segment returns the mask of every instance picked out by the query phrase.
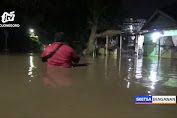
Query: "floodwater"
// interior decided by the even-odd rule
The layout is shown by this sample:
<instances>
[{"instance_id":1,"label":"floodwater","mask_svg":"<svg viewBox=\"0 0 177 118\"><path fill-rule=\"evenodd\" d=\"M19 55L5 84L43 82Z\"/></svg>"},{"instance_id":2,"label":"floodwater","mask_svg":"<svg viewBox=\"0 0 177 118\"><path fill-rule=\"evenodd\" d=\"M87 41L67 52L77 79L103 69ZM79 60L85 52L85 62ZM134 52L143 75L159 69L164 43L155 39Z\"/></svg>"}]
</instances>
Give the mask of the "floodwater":
<instances>
[{"instance_id":1,"label":"floodwater","mask_svg":"<svg viewBox=\"0 0 177 118\"><path fill-rule=\"evenodd\" d=\"M95 58L87 57L82 57L80 64L88 63L88 66L80 66L69 69L64 69L56 67L47 67L47 63L41 62L40 55L34 54L1 54L0 57L0 106L0 118L177 118L177 105L135 105L135 96L140 95L177 95L177 60L163 59L160 60L151 58L136 59L122 55L117 57L99 57Z\"/></svg>"}]
</instances>

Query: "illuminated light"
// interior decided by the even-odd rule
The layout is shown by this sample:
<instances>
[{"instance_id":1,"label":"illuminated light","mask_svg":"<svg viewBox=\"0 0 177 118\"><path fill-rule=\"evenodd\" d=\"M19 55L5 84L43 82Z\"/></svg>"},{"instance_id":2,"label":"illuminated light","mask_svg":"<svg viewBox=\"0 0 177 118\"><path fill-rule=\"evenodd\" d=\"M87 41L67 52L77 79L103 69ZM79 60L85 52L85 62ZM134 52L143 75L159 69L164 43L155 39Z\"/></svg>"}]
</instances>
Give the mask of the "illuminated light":
<instances>
[{"instance_id":1,"label":"illuminated light","mask_svg":"<svg viewBox=\"0 0 177 118\"><path fill-rule=\"evenodd\" d=\"M153 42L155 43L162 35L160 32L154 32L152 35Z\"/></svg>"},{"instance_id":2,"label":"illuminated light","mask_svg":"<svg viewBox=\"0 0 177 118\"><path fill-rule=\"evenodd\" d=\"M30 67L33 68L34 68L33 60L33 56L30 56Z\"/></svg>"},{"instance_id":3,"label":"illuminated light","mask_svg":"<svg viewBox=\"0 0 177 118\"><path fill-rule=\"evenodd\" d=\"M30 33L34 33L34 29L29 29Z\"/></svg>"},{"instance_id":4,"label":"illuminated light","mask_svg":"<svg viewBox=\"0 0 177 118\"><path fill-rule=\"evenodd\" d=\"M141 79L142 77L142 75L141 74L137 74L135 75L136 79Z\"/></svg>"},{"instance_id":5,"label":"illuminated light","mask_svg":"<svg viewBox=\"0 0 177 118\"><path fill-rule=\"evenodd\" d=\"M34 66L33 60L33 56L30 56L30 63L29 61L30 65L28 72L28 74L33 80L35 76L33 73L33 69L37 67ZM29 80L30 83L32 80Z\"/></svg>"},{"instance_id":6,"label":"illuminated light","mask_svg":"<svg viewBox=\"0 0 177 118\"><path fill-rule=\"evenodd\" d=\"M131 24L129 28L131 29L129 30L133 30L133 26Z\"/></svg>"},{"instance_id":7,"label":"illuminated light","mask_svg":"<svg viewBox=\"0 0 177 118\"><path fill-rule=\"evenodd\" d=\"M31 75L32 73L32 71L30 69L28 75Z\"/></svg>"},{"instance_id":8,"label":"illuminated light","mask_svg":"<svg viewBox=\"0 0 177 118\"><path fill-rule=\"evenodd\" d=\"M131 38L132 40L136 40L134 39L137 37L133 36Z\"/></svg>"},{"instance_id":9,"label":"illuminated light","mask_svg":"<svg viewBox=\"0 0 177 118\"><path fill-rule=\"evenodd\" d=\"M150 77L149 77L152 82L157 82L157 77L156 72L150 72Z\"/></svg>"},{"instance_id":10,"label":"illuminated light","mask_svg":"<svg viewBox=\"0 0 177 118\"><path fill-rule=\"evenodd\" d=\"M130 86L130 82L127 83L127 88L131 87Z\"/></svg>"},{"instance_id":11,"label":"illuminated light","mask_svg":"<svg viewBox=\"0 0 177 118\"><path fill-rule=\"evenodd\" d=\"M152 83L151 89L155 89L155 87L154 87L156 82L158 81L157 78L156 72L151 71L150 74L149 80L150 79Z\"/></svg>"},{"instance_id":12,"label":"illuminated light","mask_svg":"<svg viewBox=\"0 0 177 118\"><path fill-rule=\"evenodd\" d=\"M155 89L154 84L153 86L152 84L151 89Z\"/></svg>"}]
</instances>

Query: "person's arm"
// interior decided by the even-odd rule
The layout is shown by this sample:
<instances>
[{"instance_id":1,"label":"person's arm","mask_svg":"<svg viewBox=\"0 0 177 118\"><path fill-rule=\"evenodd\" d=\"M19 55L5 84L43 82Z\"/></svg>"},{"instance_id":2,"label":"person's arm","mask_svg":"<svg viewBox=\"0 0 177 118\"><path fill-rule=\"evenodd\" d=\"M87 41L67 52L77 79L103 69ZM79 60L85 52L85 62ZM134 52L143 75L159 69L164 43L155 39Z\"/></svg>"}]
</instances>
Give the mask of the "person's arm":
<instances>
[{"instance_id":1,"label":"person's arm","mask_svg":"<svg viewBox=\"0 0 177 118\"><path fill-rule=\"evenodd\" d=\"M71 60L75 63L79 63L80 59L80 58L76 53L74 49L72 49L71 52Z\"/></svg>"},{"instance_id":2,"label":"person's arm","mask_svg":"<svg viewBox=\"0 0 177 118\"><path fill-rule=\"evenodd\" d=\"M41 58L45 57L46 55L46 51L44 50L41 56Z\"/></svg>"},{"instance_id":3,"label":"person's arm","mask_svg":"<svg viewBox=\"0 0 177 118\"><path fill-rule=\"evenodd\" d=\"M47 47L48 49L48 45L44 50L41 56L42 62L46 62L48 58L47 56L49 53Z\"/></svg>"},{"instance_id":4,"label":"person's arm","mask_svg":"<svg viewBox=\"0 0 177 118\"><path fill-rule=\"evenodd\" d=\"M46 54L46 50L44 50L42 55L41 56L42 62L46 62L47 61Z\"/></svg>"}]
</instances>

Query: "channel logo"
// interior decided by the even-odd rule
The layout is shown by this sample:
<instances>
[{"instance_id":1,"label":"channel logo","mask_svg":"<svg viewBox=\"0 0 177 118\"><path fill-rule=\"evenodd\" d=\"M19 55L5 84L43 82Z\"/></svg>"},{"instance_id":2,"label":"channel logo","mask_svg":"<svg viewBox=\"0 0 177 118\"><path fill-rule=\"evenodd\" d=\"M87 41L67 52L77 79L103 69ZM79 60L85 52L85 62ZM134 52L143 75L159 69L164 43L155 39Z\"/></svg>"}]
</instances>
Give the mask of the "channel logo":
<instances>
[{"instance_id":1,"label":"channel logo","mask_svg":"<svg viewBox=\"0 0 177 118\"><path fill-rule=\"evenodd\" d=\"M135 104L176 104L176 96L135 96Z\"/></svg>"},{"instance_id":2,"label":"channel logo","mask_svg":"<svg viewBox=\"0 0 177 118\"><path fill-rule=\"evenodd\" d=\"M1 20L3 24L2 25L1 23L0 26L1 27L20 27L20 25L18 24L4 24L5 23L9 22L10 21L14 21L15 19L15 11L13 11L9 13L8 12L4 12L2 16L1 15L2 20Z\"/></svg>"}]
</instances>

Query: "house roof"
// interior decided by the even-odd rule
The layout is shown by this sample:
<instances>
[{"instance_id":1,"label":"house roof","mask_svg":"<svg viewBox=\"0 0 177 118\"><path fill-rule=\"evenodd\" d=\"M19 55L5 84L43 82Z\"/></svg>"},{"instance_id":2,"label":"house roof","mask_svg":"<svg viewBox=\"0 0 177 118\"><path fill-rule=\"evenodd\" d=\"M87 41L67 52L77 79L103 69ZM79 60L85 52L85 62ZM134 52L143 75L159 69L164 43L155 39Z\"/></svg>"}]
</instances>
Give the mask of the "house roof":
<instances>
[{"instance_id":1,"label":"house roof","mask_svg":"<svg viewBox=\"0 0 177 118\"><path fill-rule=\"evenodd\" d=\"M114 36L122 33L121 30L108 30L106 31L105 31L99 34L97 34L97 37L102 38L106 38L106 36L111 37L113 37Z\"/></svg>"}]
</instances>

